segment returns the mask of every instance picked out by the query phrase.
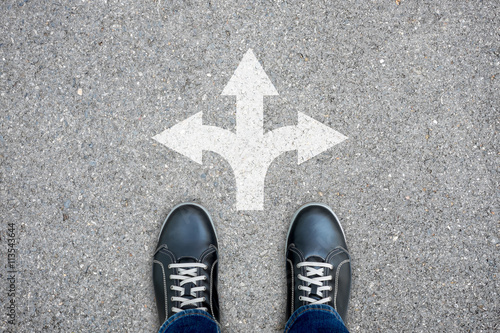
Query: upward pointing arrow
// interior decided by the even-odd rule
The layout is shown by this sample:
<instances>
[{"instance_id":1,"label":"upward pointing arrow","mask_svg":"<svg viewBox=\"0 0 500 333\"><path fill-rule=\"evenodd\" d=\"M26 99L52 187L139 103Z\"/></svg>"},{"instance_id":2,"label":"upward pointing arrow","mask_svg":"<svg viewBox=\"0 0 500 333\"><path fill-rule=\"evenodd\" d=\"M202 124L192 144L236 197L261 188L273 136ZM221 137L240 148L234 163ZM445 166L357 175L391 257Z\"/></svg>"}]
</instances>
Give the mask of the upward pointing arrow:
<instances>
[{"instance_id":1,"label":"upward pointing arrow","mask_svg":"<svg viewBox=\"0 0 500 333\"><path fill-rule=\"evenodd\" d=\"M236 179L236 201L238 210L262 210L264 205L264 187L265 177L268 168L275 158L286 151L298 150L298 162L302 163L348 138L305 114L298 112L298 125L279 128L263 135L263 96L270 95L279 95L251 50L248 50L238 67L223 91L222 95L235 95L237 99L237 115L236 134L218 127L202 125L202 111L196 114L153 137L158 142L188 157L201 164L203 150L215 151L228 161L232 168Z\"/></svg>"},{"instance_id":2,"label":"upward pointing arrow","mask_svg":"<svg viewBox=\"0 0 500 333\"><path fill-rule=\"evenodd\" d=\"M224 89L221 95L233 95L237 96L237 111L236 115L237 131L237 135L241 138L245 137L252 138L263 135L263 96L270 95L278 95L278 93L267 75L256 58L251 49L249 49L244 56L236 70Z\"/></svg>"}]
</instances>

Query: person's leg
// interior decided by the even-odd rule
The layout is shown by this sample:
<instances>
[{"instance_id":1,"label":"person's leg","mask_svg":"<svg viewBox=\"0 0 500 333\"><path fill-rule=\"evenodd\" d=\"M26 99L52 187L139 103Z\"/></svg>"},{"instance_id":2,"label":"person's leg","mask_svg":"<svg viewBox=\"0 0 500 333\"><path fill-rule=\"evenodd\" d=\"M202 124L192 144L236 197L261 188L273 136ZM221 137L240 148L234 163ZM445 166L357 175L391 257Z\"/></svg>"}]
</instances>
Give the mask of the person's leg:
<instances>
[{"instance_id":1,"label":"person's leg","mask_svg":"<svg viewBox=\"0 0 500 333\"><path fill-rule=\"evenodd\" d=\"M196 333L221 332L218 325L219 317L219 307L217 287L218 257L217 238L212 221L208 213L202 206L192 203L177 205L167 217L162 227L153 261L153 281L160 325L161 323L160 333L180 333L185 332Z\"/></svg>"},{"instance_id":2,"label":"person's leg","mask_svg":"<svg viewBox=\"0 0 500 333\"><path fill-rule=\"evenodd\" d=\"M288 233L286 247L287 289L287 315L288 321L284 332L348 332L344 324L346 318L351 284L351 263L343 230L336 216L330 208L322 204L309 204L300 208L294 216Z\"/></svg>"},{"instance_id":3,"label":"person's leg","mask_svg":"<svg viewBox=\"0 0 500 333\"><path fill-rule=\"evenodd\" d=\"M170 317L161 327L158 333L219 333L220 329L216 321L206 311L195 309L188 310L185 310Z\"/></svg>"},{"instance_id":4,"label":"person's leg","mask_svg":"<svg viewBox=\"0 0 500 333\"><path fill-rule=\"evenodd\" d=\"M301 333L310 332L317 333L321 332L338 333L349 333L339 314L331 306L323 304L312 304L302 306L293 313L286 324L284 332L287 333Z\"/></svg>"}]
</instances>

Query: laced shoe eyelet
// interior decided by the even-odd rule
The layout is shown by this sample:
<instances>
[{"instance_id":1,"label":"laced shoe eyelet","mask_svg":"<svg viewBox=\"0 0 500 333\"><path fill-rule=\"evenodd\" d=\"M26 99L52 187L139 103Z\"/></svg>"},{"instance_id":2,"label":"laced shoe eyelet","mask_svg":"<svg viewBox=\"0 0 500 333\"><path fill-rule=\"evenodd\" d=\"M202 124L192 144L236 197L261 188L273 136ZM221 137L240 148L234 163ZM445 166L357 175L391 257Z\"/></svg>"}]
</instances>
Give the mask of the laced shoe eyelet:
<instances>
[{"instance_id":1,"label":"laced shoe eyelet","mask_svg":"<svg viewBox=\"0 0 500 333\"><path fill-rule=\"evenodd\" d=\"M333 289L330 285L329 290L330 291L334 290Z\"/></svg>"},{"instance_id":2,"label":"laced shoe eyelet","mask_svg":"<svg viewBox=\"0 0 500 333\"><path fill-rule=\"evenodd\" d=\"M299 301L303 301L303 297L301 296L299 296Z\"/></svg>"},{"instance_id":3,"label":"laced shoe eyelet","mask_svg":"<svg viewBox=\"0 0 500 333\"><path fill-rule=\"evenodd\" d=\"M206 291L207 290L205 286L203 287L203 291Z\"/></svg>"},{"instance_id":4,"label":"laced shoe eyelet","mask_svg":"<svg viewBox=\"0 0 500 333\"><path fill-rule=\"evenodd\" d=\"M171 302L175 301L173 299L173 297L170 298Z\"/></svg>"},{"instance_id":5,"label":"laced shoe eyelet","mask_svg":"<svg viewBox=\"0 0 500 333\"><path fill-rule=\"evenodd\" d=\"M171 265L170 264L167 266L169 270L170 268L171 270Z\"/></svg>"},{"instance_id":6,"label":"laced shoe eyelet","mask_svg":"<svg viewBox=\"0 0 500 333\"><path fill-rule=\"evenodd\" d=\"M170 290L173 290L173 285L170 285Z\"/></svg>"}]
</instances>

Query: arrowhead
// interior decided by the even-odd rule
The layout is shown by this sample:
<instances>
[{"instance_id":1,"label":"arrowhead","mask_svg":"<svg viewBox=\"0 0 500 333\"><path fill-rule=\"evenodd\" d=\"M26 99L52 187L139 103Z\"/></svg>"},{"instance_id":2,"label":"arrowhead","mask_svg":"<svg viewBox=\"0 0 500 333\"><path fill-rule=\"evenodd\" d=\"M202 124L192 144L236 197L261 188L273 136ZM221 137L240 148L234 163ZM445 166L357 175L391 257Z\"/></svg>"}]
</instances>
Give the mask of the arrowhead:
<instances>
[{"instance_id":1,"label":"arrowhead","mask_svg":"<svg viewBox=\"0 0 500 333\"><path fill-rule=\"evenodd\" d=\"M316 120L304 114L299 112L298 117L298 123L297 127L299 132L297 150L298 148L298 163L300 164L317 155L335 145L347 139L347 137Z\"/></svg>"},{"instance_id":2,"label":"arrowhead","mask_svg":"<svg viewBox=\"0 0 500 333\"><path fill-rule=\"evenodd\" d=\"M223 91L221 95L235 95L239 96L248 94L257 95L278 95L278 93L267 75L256 58L252 50L250 48L246 53L229 81Z\"/></svg>"},{"instance_id":3,"label":"arrowhead","mask_svg":"<svg viewBox=\"0 0 500 333\"><path fill-rule=\"evenodd\" d=\"M203 148L198 143L203 142L202 133L202 111L182 121L152 138L155 140L179 153L188 157L198 163L202 165L202 158Z\"/></svg>"}]
</instances>

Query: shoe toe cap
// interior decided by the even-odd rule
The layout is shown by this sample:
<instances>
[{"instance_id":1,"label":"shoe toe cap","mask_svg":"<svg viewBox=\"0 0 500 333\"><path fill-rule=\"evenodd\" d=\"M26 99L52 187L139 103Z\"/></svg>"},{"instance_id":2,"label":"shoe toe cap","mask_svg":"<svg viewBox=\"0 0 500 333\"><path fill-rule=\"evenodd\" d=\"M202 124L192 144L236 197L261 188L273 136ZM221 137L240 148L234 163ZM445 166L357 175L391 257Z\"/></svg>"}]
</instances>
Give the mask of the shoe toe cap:
<instances>
[{"instance_id":1,"label":"shoe toe cap","mask_svg":"<svg viewBox=\"0 0 500 333\"><path fill-rule=\"evenodd\" d=\"M171 212L165 221L159 239L158 246L162 245L166 245L168 249L177 256L196 258L200 258L201 254L205 251L212 245L217 247L217 237L210 217L206 211L200 206L193 204L185 204L178 207Z\"/></svg>"},{"instance_id":2,"label":"shoe toe cap","mask_svg":"<svg viewBox=\"0 0 500 333\"><path fill-rule=\"evenodd\" d=\"M346 240L341 225L333 212L329 208L322 205L310 205L303 208L297 213L290 229L287 241L287 247L293 244L300 250L305 258L313 256L318 256L324 259L331 251L337 247L341 247L347 250Z\"/></svg>"}]
</instances>

